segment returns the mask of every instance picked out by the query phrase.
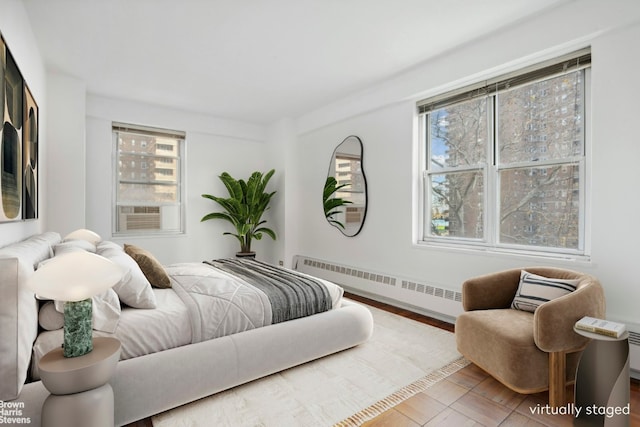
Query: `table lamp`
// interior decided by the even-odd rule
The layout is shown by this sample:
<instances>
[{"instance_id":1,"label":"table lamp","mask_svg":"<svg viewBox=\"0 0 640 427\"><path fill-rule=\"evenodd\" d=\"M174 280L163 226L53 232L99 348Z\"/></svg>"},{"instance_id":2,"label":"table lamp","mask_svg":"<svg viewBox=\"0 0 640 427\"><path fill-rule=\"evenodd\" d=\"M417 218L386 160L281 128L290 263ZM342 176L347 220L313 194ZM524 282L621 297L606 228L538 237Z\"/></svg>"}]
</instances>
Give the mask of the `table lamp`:
<instances>
[{"instance_id":1,"label":"table lamp","mask_svg":"<svg viewBox=\"0 0 640 427\"><path fill-rule=\"evenodd\" d=\"M64 336L63 353L64 357L77 357L91 352L93 348L92 333L92 302L91 297L107 290L117 283L123 275L122 269L111 261L101 256L85 251L78 251L63 254L53 257L37 269L35 273L27 279L26 286L39 296L55 300L64 301Z\"/></svg>"}]
</instances>

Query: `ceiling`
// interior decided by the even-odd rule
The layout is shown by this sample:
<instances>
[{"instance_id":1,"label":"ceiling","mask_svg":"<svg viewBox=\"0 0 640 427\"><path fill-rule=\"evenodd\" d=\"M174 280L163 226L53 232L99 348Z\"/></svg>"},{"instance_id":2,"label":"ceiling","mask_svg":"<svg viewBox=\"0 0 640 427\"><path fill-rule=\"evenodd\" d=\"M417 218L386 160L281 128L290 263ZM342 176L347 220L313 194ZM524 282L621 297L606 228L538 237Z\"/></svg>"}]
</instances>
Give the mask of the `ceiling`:
<instances>
[{"instance_id":1,"label":"ceiling","mask_svg":"<svg viewBox=\"0 0 640 427\"><path fill-rule=\"evenodd\" d=\"M22 0L48 70L70 75L83 80L89 93L144 102L231 119L267 124L285 117L295 118L403 72L441 53L571 0L331 0Z\"/></svg>"}]
</instances>

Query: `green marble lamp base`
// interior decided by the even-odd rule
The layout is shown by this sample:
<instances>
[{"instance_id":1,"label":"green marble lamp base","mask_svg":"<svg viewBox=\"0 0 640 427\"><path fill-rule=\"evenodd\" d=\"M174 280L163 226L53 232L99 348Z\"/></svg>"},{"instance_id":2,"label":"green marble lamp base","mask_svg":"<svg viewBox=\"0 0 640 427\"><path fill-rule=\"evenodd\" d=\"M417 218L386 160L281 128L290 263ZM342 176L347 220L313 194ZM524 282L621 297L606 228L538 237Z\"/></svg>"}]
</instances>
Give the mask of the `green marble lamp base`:
<instances>
[{"instance_id":1,"label":"green marble lamp base","mask_svg":"<svg viewBox=\"0 0 640 427\"><path fill-rule=\"evenodd\" d=\"M90 298L81 301L73 302L65 302L64 307L64 334L63 357L78 357L93 351L92 330L92 301Z\"/></svg>"}]
</instances>

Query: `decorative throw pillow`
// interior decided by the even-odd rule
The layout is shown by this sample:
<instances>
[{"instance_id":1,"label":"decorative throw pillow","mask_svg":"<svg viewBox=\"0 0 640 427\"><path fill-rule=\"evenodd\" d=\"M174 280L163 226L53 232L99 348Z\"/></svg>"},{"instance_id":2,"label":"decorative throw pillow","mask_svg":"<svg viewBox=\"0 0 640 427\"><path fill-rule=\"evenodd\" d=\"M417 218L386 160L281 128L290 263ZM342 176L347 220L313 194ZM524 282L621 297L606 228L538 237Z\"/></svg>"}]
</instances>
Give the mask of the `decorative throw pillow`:
<instances>
[{"instance_id":1,"label":"decorative throw pillow","mask_svg":"<svg viewBox=\"0 0 640 427\"><path fill-rule=\"evenodd\" d=\"M112 288L118 295L122 303L134 308L149 309L156 308L156 299L150 284L142 271L134 259L125 253L123 248L116 243L108 241L102 241L97 246L97 253L102 256L112 261L121 267L126 272L122 279Z\"/></svg>"},{"instance_id":2,"label":"decorative throw pillow","mask_svg":"<svg viewBox=\"0 0 640 427\"><path fill-rule=\"evenodd\" d=\"M125 252L135 260L152 286L159 288L171 288L171 283L169 277L161 263L148 251L139 247L133 245L125 244L124 247Z\"/></svg>"},{"instance_id":3,"label":"decorative throw pillow","mask_svg":"<svg viewBox=\"0 0 640 427\"><path fill-rule=\"evenodd\" d=\"M512 308L530 312L534 312L542 304L549 301L568 294L576 289L579 279L558 279L548 278L530 273L522 269L519 286L512 304Z\"/></svg>"}]
</instances>

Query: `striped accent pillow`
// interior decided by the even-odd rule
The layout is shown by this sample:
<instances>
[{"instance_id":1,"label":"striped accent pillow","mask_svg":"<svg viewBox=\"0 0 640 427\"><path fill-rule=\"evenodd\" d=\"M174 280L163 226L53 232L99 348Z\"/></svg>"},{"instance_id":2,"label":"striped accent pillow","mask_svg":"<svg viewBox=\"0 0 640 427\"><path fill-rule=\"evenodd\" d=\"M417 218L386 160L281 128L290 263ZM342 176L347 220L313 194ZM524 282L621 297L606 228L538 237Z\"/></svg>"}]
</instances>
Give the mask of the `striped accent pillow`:
<instances>
[{"instance_id":1,"label":"striped accent pillow","mask_svg":"<svg viewBox=\"0 0 640 427\"><path fill-rule=\"evenodd\" d=\"M556 279L548 278L530 273L524 270L522 270L518 289L511 307L515 309L531 312L535 312L538 306L546 302L565 295L575 290L580 279Z\"/></svg>"}]
</instances>

